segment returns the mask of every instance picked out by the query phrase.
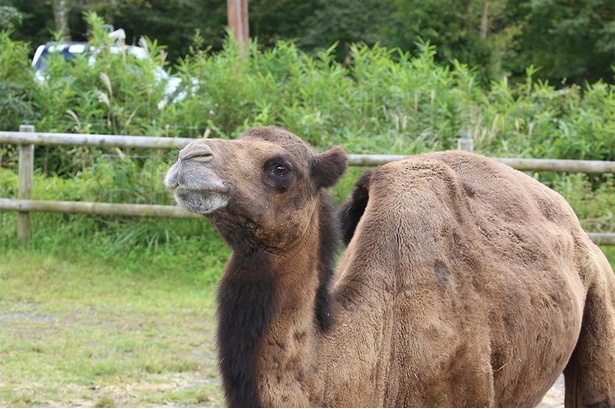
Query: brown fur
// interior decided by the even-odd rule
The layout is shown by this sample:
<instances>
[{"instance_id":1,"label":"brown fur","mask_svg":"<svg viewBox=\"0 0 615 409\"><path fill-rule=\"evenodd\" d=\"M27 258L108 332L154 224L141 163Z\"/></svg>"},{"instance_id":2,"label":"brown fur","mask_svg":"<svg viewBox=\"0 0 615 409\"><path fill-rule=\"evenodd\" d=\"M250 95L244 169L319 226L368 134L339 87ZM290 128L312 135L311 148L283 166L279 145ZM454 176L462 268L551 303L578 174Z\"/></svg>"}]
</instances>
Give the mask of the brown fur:
<instances>
[{"instance_id":1,"label":"brown fur","mask_svg":"<svg viewBox=\"0 0 615 409\"><path fill-rule=\"evenodd\" d=\"M482 156L459 152L445 152L422 155L381 167L363 177L344 209L344 237L349 243L332 280L330 276L334 226L323 189L337 182L345 168L345 155L338 147L317 156L297 137L276 127L250 129L237 141L200 140L187 146L165 179L180 205L208 216L233 250L219 289L218 345L227 404L234 406L518 406L536 406L560 373L565 372L567 406L615 406L615 277L605 257L583 232L574 213L561 196L526 175Z\"/></svg>"}]
</instances>

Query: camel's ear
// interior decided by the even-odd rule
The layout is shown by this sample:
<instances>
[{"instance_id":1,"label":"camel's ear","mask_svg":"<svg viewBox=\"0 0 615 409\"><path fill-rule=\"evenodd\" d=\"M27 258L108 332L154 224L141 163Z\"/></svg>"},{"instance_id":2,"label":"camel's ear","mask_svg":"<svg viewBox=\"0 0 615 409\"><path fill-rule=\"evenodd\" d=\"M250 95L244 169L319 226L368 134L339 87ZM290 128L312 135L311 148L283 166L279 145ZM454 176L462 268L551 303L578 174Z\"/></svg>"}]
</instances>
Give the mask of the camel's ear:
<instances>
[{"instance_id":1,"label":"camel's ear","mask_svg":"<svg viewBox=\"0 0 615 409\"><path fill-rule=\"evenodd\" d=\"M348 158L342 148L337 146L317 156L313 159L311 173L312 179L317 187L318 188L327 188L336 184L346 170Z\"/></svg>"},{"instance_id":2,"label":"camel's ear","mask_svg":"<svg viewBox=\"0 0 615 409\"><path fill-rule=\"evenodd\" d=\"M341 225L343 242L348 245L352 238L356 228L366 208L369 198L369 184L373 171L367 170L355 184L355 188L346 202L341 207L339 211L338 216Z\"/></svg>"}]
</instances>

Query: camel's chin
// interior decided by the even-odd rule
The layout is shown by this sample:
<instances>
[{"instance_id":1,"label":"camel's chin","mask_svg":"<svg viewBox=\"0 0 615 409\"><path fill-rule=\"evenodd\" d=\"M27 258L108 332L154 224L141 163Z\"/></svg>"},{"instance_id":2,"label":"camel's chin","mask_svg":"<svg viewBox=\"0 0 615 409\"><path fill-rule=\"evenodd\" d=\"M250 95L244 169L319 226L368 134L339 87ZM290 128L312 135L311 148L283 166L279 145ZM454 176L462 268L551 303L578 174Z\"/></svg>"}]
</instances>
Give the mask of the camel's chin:
<instances>
[{"instance_id":1,"label":"camel's chin","mask_svg":"<svg viewBox=\"0 0 615 409\"><path fill-rule=\"evenodd\" d=\"M175 191L175 197L177 204L192 212L207 215L211 214L219 210L224 208L228 205L229 199L228 195L218 192L187 191Z\"/></svg>"}]
</instances>

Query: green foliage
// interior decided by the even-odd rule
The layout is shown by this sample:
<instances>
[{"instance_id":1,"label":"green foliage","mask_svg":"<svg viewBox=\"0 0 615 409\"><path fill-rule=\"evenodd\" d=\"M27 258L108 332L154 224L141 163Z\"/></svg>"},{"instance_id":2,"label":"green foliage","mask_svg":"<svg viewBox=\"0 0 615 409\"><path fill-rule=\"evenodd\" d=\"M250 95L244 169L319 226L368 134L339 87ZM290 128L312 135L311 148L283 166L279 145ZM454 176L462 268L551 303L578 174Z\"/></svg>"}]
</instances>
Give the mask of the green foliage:
<instances>
[{"instance_id":1,"label":"green foliage","mask_svg":"<svg viewBox=\"0 0 615 409\"><path fill-rule=\"evenodd\" d=\"M492 85L487 104L483 104L479 119L482 125L477 128L474 137L480 149L490 154L497 155L511 154L515 156L521 156L569 159L615 160L615 87L601 82L581 88L577 86L557 89L545 82L532 80L533 69L529 68L527 74L526 83L512 89L506 80Z\"/></svg>"},{"instance_id":2,"label":"green foliage","mask_svg":"<svg viewBox=\"0 0 615 409\"><path fill-rule=\"evenodd\" d=\"M594 189L588 177L582 174L568 175L570 176L556 178L553 188L565 197L574 209L582 224L584 229L588 231L615 232L615 178L613 174L605 175L604 181L598 188ZM615 263L615 259L611 261Z\"/></svg>"},{"instance_id":3,"label":"green foliage","mask_svg":"<svg viewBox=\"0 0 615 409\"><path fill-rule=\"evenodd\" d=\"M188 279L204 284L215 282L228 252L207 220L181 219L121 218L109 216L69 215L46 213L32 213L32 236L27 248L71 258L74 253L83 253L131 271L143 263L144 256L157 264L151 271L154 276L173 272L177 263L181 263ZM34 200L53 200L129 203L171 204L170 196L160 183L168 165L154 156L141 167L135 161L125 156L114 161L108 157L99 158L94 166L70 179L54 176L35 174L33 196ZM0 217L0 252L10 250L15 244L16 214L3 212ZM0 167L0 198L13 198L17 197L18 183L16 173ZM68 247L66 241L71 243Z\"/></svg>"},{"instance_id":4,"label":"green foliage","mask_svg":"<svg viewBox=\"0 0 615 409\"><path fill-rule=\"evenodd\" d=\"M445 0L434 0L427 2L415 0L391 0L393 10L390 16L390 22L381 26L378 30L383 34L384 39L383 43L392 46L399 47L405 50L416 51L420 46L417 41L426 41L438 47L439 52L437 58L437 62L447 64L454 60L459 60L470 66L479 68L481 75L486 79L499 78L502 74L498 69L496 59L497 46L487 39L480 36L480 23L483 1L469 0L452 2ZM495 1L489 1L492 10L499 2Z\"/></svg>"},{"instance_id":5,"label":"green foliage","mask_svg":"<svg viewBox=\"0 0 615 409\"><path fill-rule=\"evenodd\" d=\"M262 52L254 41L250 47L248 60L243 62L234 43L227 43L224 52L213 54L198 52L184 59L177 68L185 83L194 77L200 86L184 100L163 113L165 120L171 115L180 123L190 126L192 136L202 135L208 128L215 136L228 137L235 136L249 125L276 124L289 128L322 150L335 143L350 146L355 153L410 153L453 148L458 137L473 137L478 151L487 154L556 158L612 160L615 156L615 98L613 86L601 82L581 88L577 86L557 89L545 82L534 80L535 70L529 67L523 84L510 85L506 79L493 83L487 92L478 87L475 71L454 60L452 68L439 66L435 61L435 48L424 43L416 55L380 47L351 46L352 64L345 66L335 60L333 47L319 53L313 58L299 50L293 43L279 42L275 48Z\"/></svg>"},{"instance_id":6,"label":"green foliage","mask_svg":"<svg viewBox=\"0 0 615 409\"><path fill-rule=\"evenodd\" d=\"M29 50L28 44L20 41L15 41L11 39L12 31L0 31L0 75L1 80L0 85L0 122L5 129L9 129L16 130L21 123L26 119L31 119L35 117L34 109L31 99L30 90L34 85L33 74L29 62L30 60L28 56Z\"/></svg>"},{"instance_id":7,"label":"green foliage","mask_svg":"<svg viewBox=\"0 0 615 409\"><path fill-rule=\"evenodd\" d=\"M86 19L91 27L89 45L95 49L94 53L88 53L76 56L67 64L60 55L51 55L48 61L48 68L44 71L45 81L35 88L34 96L41 118L40 126L50 131L65 132L74 130L81 133L93 133L133 134L148 128L150 122L156 119L159 112L158 105L164 98L165 83L159 80L157 75L165 75L164 68L165 62L164 53L155 41L144 39L139 43L147 52L147 58L141 59L131 53L129 48L120 43L121 53L112 48L113 43L103 25L103 20L95 14L87 14Z\"/></svg>"},{"instance_id":8,"label":"green foliage","mask_svg":"<svg viewBox=\"0 0 615 409\"><path fill-rule=\"evenodd\" d=\"M334 2L323 0L316 0L312 13L307 13L302 25L298 25L300 34L296 35L297 40L303 49L314 53L326 48L336 42L340 44L336 51L336 60L341 61L349 57L350 46L353 44L364 43L372 46L379 43L389 45L395 43L390 38L390 33L383 33L383 27L390 26L393 22L390 15L396 10L389 1L369 0L339 0Z\"/></svg>"},{"instance_id":9,"label":"green foliage","mask_svg":"<svg viewBox=\"0 0 615 409\"><path fill-rule=\"evenodd\" d=\"M19 0L0 0L0 5L7 8L17 9L22 17L19 25L19 29L14 34L14 38L18 40L27 42L35 45L42 44L48 41L50 33L54 31L54 19L52 7L52 3L45 0L31 0L27 1ZM0 27L0 30L7 29L4 27ZM78 19L82 20L81 15Z\"/></svg>"},{"instance_id":10,"label":"green foliage","mask_svg":"<svg viewBox=\"0 0 615 409\"><path fill-rule=\"evenodd\" d=\"M445 65L457 60L478 70L478 78L483 86L488 86L490 80L500 81L504 75L510 76L512 81L523 80L526 66L532 64L543 68L538 77L556 84L595 82L601 79L612 84L615 78L611 69L615 47L615 3L611 0L559 0L547 1L525 0L465 0L459 1L433 0L429 1L409 0L339 0L334 2L322 0L295 1L285 0L249 0L250 35L266 48L273 47L278 40L296 41L302 50L313 53L329 48L332 43L339 42L335 55L338 62L347 58L350 44L366 43L371 46L379 44L388 48L398 47L414 54L421 39L438 47L437 64ZM168 45L169 60L175 62L187 54L195 31L199 31L212 50L222 50L227 22L226 2L212 0L88 0L64 2L72 40L84 40L88 27L81 15L85 12L97 12L104 16L106 22L125 29L129 43L135 43L142 36L158 39ZM46 43L55 23L50 0L0 0L0 6L10 6L23 14L23 22L16 38L38 44Z\"/></svg>"},{"instance_id":11,"label":"green foliage","mask_svg":"<svg viewBox=\"0 0 615 409\"><path fill-rule=\"evenodd\" d=\"M58 55L51 55L43 82L33 82L31 70L24 66L25 44L11 40L6 33L0 38L6 51L0 60L3 72L14 73L2 87L8 95L0 100L0 105L13 107L2 112L4 123L17 125L17 119L28 120L40 131L148 135L234 137L250 125L276 124L293 130L321 150L339 143L358 153L411 153L452 148L459 137L473 137L477 151L487 154L559 158L612 160L615 156L612 136L615 132L615 97L612 85L603 82L557 89L547 82L535 80L538 70L529 67L523 84L511 85L506 78L492 83L487 91L478 86L477 72L456 60L444 68L436 62L436 48L423 42L415 54L379 46L351 45L349 51L351 58L344 64L337 62L335 45L312 56L302 51L292 42L279 41L274 48L263 50L253 40L245 60L235 42L227 40L222 51L214 53L202 47L204 40L196 35L191 53L174 67L182 81L184 99L170 101L165 95L165 84L158 77L165 74L164 50L154 41L142 40L148 55L140 60L127 51L113 52L101 18L89 13L86 17L91 29L90 45L97 51L95 60L84 54L67 63ZM37 162L47 174L69 175L88 168L100 150L80 148L67 155L64 148L46 148L37 154Z\"/></svg>"},{"instance_id":12,"label":"green foliage","mask_svg":"<svg viewBox=\"0 0 615 409\"><path fill-rule=\"evenodd\" d=\"M354 44L349 47L351 57L344 65L335 59L336 45L312 55L302 52L294 42L279 41L272 49L263 49L253 40L244 59L237 43L228 40L221 52L211 52L201 37L195 36L191 53L174 67L182 80L184 97L174 102L164 98L164 87L156 80L154 72L165 67L163 48L154 41L146 40L147 57L139 60L127 52L113 53L99 17L90 13L91 45L98 51L94 62L84 55L67 62L55 55L49 59L44 81L37 83L23 59L27 46L3 34L0 68L21 91L31 110L23 114L39 131L145 135L235 137L249 126L274 124L285 127L309 141L319 152L339 143L350 153L412 154L455 147L458 138L472 137L476 152L492 156L615 160L615 86L602 82L558 89L536 78L536 69L529 67L524 82L511 85L506 79L492 83L487 90L479 86L476 71L457 61L444 68L436 62L436 47L424 42L414 54L375 45ZM106 216L61 215L37 213L33 215L33 234L28 249L63 256L78 250L131 270L148 258L170 269L180 261L187 271L201 271L200 282L213 282L229 252L206 221L115 218ZM35 199L171 204L170 198L161 183L169 163L164 153L84 147L40 147L36 147ZM615 196L611 177L576 179L544 173L540 179L563 192L571 182L580 186L569 191L569 199L590 230L613 231L610 197ZM17 196L16 159L11 147L3 146L0 151L0 198ZM15 248L15 214L0 213L0 246L6 250ZM333 193L336 203L343 201L361 171L353 168ZM0 111L1 123L17 122L15 110ZM1 98L0 105L12 103L9 97Z\"/></svg>"},{"instance_id":13,"label":"green foliage","mask_svg":"<svg viewBox=\"0 0 615 409\"><path fill-rule=\"evenodd\" d=\"M23 14L18 11L15 7L9 6L0 6L0 30L4 30L6 31L13 30L18 27L22 23L23 19Z\"/></svg>"},{"instance_id":14,"label":"green foliage","mask_svg":"<svg viewBox=\"0 0 615 409\"><path fill-rule=\"evenodd\" d=\"M608 0L588 0L571 2L566 0L541 1L519 0L508 0L508 18L522 22L521 28L513 38L517 54L516 58L505 62L515 75L521 73L526 66L533 64L543 68L539 74L541 78L558 82L582 84L586 81L595 82L601 79L613 83L612 65L614 61L615 45L615 2Z\"/></svg>"},{"instance_id":15,"label":"green foliage","mask_svg":"<svg viewBox=\"0 0 615 409\"><path fill-rule=\"evenodd\" d=\"M113 44L103 25L103 20L95 14L91 13L85 16L91 28L91 38L88 44L95 51L76 56L67 63L60 55L52 53L47 61L47 68L43 73L44 79L31 85L30 97L36 108L36 118L28 118L39 131L115 134L142 134L157 135L163 132L162 127L154 126L160 115L160 105L166 103L164 78L168 75L164 68L166 64L164 50L154 41L143 39L139 43L147 53L146 58L139 58L130 52L130 48L122 44ZM91 155L101 151L88 148L77 148L68 155L66 148L45 148L44 156L37 156L37 164L50 173L65 175L79 171L92 164ZM29 67L24 72L33 73Z\"/></svg>"}]
</instances>

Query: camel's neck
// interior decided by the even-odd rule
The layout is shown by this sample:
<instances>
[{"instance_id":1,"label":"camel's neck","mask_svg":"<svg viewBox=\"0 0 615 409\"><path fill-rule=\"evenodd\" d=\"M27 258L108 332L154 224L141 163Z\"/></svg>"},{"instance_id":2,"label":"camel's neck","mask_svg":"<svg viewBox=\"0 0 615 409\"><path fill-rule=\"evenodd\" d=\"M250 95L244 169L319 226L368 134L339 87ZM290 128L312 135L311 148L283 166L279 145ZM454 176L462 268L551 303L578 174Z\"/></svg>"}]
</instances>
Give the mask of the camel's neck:
<instances>
[{"instance_id":1,"label":"camel's neck","mask_svg":"<svg viewBox=\"0 0 615 409\"><path fill-rule=\"evenodd\" d=\"M268 254L263 251L254 253L251 258L242 258L232 255L218 289L218 303L217 318L218 322L217 339L219 362L228 407L262 407L257 387L257 380L254 374L258 364L258 357L261 341L271 324L277 309L276 302L277 287L272 263Z\"/></svg>"},{"instance_id":2,"label":"camel's neck","mask_svg":"<svg viewBox=\"0 0 615 409\"><path fill-rule=\"evenodd\" d=\"M301 241L290 250L272 253L259 249L247 255L234 252L228 264L218 292L218 342L220 366L228 406L310 406L309 396L311 368L306 367L314 350L314 339L332 326L333 318L328 287L333 268L334 248L336 244L335 227L328 202L324 202L314 214L313 219Z\"/></svg>"}]
</instances>

